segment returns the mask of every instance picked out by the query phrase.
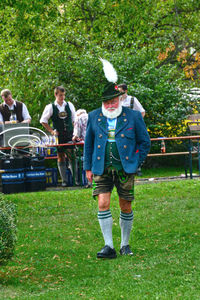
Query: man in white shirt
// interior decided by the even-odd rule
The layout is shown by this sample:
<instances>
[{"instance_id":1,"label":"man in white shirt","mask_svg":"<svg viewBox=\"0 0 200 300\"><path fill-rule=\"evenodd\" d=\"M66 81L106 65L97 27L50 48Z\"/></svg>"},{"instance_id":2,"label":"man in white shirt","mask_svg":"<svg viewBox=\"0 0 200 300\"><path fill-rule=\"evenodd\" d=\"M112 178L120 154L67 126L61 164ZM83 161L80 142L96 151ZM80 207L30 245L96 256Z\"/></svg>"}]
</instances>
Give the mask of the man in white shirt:
<instances>
[{"instance_id":1,"label":"man in white shirt","mask_svg":"<svg viewBox=\"0 0 200 300\"><path fill-rule=\"evenodd\" d=\"M11 91L7 89L5 89L1 91L1 96L4 102L0 105L0 123L4 123L6 124L13 123L14 120L15 122L16 123L29 123L31 122L31 118L27 108L25 104L16 100L15 101L12 97Z\"/></svg>"},{"instance_id":2,"label":"man in white shirt","mask_svg":"<svg viewBox=\"0 0 200 300\"><path fill-rule=\"evenodd\" d=\"M127 85L124 83L118 85L118 89L120 92L124 92L124 95L122 95L122 106L127 107L128 107L134 110L139 111L141 112L143 119L145 115L145 111L143 107L139 101L136 97L127 95ZM137 171L137 175L140 176L142 175L141 168L141 166L140 166Z\"/></svg>"},{"instance_id":3,"label":"man in white shirt","mask_svg":"<svg viewBox=\"0 0 200 300\"><path fill-rule=\"evenodd\" d=\"M127 85L123 83L118 85L118 89L120 92L124 92L124 95L122 97L122 106L128 107L134 110L140 111L144 119L145 113L145 111L141 104L136 97L131 96L127 95Z\"/></svg>"},{"instance_id":4,"label":"man in white shirt","mask_svg":"<svg viewBox=\"0 0 200 300\"><path fill-rule=\"evenodd\" d=\"M63 144L72 141L73 131L73 126L75 118L75 110L74 105L70 102L65 100L65 88L61 86L57 86L54 91L55 99L54 103L48 104L45 108L41 117L40 122L44 127L51 135L58 136L58 140L59 144ZM63 187L67 186L66 161L65 160L65 147L57 147L58 157L58 167L62 181L62 185ZM51 118L53 125L53 129L48 123ZM70 169L72 169L72 165L71 167Z\"/></svg>"}]
</instances>

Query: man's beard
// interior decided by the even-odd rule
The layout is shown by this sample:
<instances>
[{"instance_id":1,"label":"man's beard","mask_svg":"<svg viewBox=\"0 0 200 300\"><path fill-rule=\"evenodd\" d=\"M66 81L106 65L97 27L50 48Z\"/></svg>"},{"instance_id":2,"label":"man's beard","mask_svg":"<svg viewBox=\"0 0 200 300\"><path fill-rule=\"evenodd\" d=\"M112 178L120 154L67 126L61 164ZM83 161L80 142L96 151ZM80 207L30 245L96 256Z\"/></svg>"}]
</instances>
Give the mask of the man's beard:
<instances>
[{"instance_id":1,"label":"man's beard","mask_svg":"<svg viewBox=\"0 0 200 300\"><path fill-rule=\"evenodd\" d=\"M119 105L118 108L111 110L104 109L106 108L104 106L102 102L102 112L104 116L110 119L112 119L116 118L121 114L122 110L122 105L121 101L119 101Z\"/></svg>"}]
</instances>

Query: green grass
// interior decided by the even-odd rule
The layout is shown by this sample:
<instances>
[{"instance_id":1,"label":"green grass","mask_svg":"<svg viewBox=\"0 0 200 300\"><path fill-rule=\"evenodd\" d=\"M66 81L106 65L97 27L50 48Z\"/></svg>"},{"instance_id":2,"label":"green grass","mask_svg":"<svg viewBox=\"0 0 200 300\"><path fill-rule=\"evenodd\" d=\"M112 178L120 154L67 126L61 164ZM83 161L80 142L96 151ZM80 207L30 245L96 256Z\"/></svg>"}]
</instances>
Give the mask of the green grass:
<instances>
[{"instance_id":1,"label":"green grass","mask_svg":"<svg viewBox=\"0 0 200 300\"><path fill-rule=\"evenodd\" d=\"M200 299L199 271L199 230L200 226L199 213L199 200L200 180L188 180L163 183L140 185L135 186L134 214L135 218L130 243L134 253L134 257L118 257L114 260L96 260L96 252L104 245L97 218L97 202L91 198L91 189L79 190L69 190L53 192L44 192L10 195L5 197L15 202L18 207L18 241L13 259L7 266L1 266L0 273L0 299L62 299L185 299ZM114 219L113 230L114 244L117 251L119 251L120 242L119 213L116 191L114 191L112 197L111 211Z\"/></svg>"},{"instance_id":2,"label":"green grass","mask_svg":"<svg viewBox=\"0 0 200 300\"><path fill-rule=\"evenodd\" d=\"M142 168L142 176L138 177L139 178L159 177L165 177L176 176L180 176L183 174L185 177L184 165L183 167L179 166L180 167L174 166L164 166L166 167L148 168L150 169L144 168ZM199 172L197 164L194 164L193 167L193 174L199 174ZM190 176L189 172L189 168L188 171L188 177Z\"/></svg>"}]
</instances>

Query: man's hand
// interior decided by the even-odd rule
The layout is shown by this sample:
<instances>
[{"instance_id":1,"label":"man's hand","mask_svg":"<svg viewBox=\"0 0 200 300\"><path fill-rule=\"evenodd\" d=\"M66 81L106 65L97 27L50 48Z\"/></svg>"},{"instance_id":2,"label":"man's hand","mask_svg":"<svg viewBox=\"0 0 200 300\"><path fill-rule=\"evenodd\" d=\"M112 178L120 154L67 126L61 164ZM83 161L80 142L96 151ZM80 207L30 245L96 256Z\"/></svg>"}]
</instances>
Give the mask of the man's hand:
<instances>
[{"instance_id":1,"label":"man's hand","mask_svg":"<svg viewBox=\"0 0 200 300\"><path fill-rule=\"evenodd\" d=\"M88 181L92 183L93 178L93 174L90 170L86 170L86 176L88 180Z\"/></svg>"},{"instance_id":2,"label":"man's hand","mask_svg":"<svg viewBox=\"0 0 200 300\"><path fill-rule=\"evenodd\" d=\"M58 136L59 134L60 133L56 130L52 130L51 133L53 136Z\"/></svg>"},{"instance_id":3,"label":"man's hand","mask_svg":"<svg viewBox=\"0 0 200 300\"><path fill-rule=\"evenodd\" d=\"M5 124L16 124L20 122L17 120L13 120L15 121L5 121Z\"/></svg>"},{"instance_id":4,"label":"man's hand","mask_svg":"<svg viewBox=\"0 0 200 300\"><path fill-rule=\"evenodd\" d=\"M51 128L48 124L49 123L45 123L43 122L41 123L46 130L52 135L57 136L59 135L58 131Z\"/></svg>"},{"instance_id":5,"label":"man's hand","mask_svg":"<svg viewBox=\"0 0 200 300\"><path fill-rule=\"evenodd\" d=\"M80 138L77 136L73 136L72 141L77 142L75 141L80 141Z\"/></svg>"},{"instance_id":6,"label":"man's hand","mask_svg":"<svg viewBox=\"0 0 200 300\"><path fill-rule=\"evenodd\" d=\"M32 119L26 119L24 120L20 123L25 123L30 124L31 120Z\"/></svg>"}]
</instances>

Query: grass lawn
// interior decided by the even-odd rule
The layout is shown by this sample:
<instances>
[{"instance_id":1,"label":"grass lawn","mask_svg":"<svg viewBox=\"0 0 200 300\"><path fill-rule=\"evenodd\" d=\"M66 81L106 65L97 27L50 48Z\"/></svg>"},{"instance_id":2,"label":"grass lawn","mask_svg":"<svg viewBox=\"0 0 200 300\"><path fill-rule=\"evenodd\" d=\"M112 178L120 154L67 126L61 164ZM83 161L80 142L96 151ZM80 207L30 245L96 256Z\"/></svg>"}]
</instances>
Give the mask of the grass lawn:
<instances>
[{"instance_id":1,"label":"grass lawn","mask_svg":"<svg viewBox=\"0 0 200 300\"><path fill-rule=\"evenodd\" d=\"M134 210L135 220L130 242L134 253L134 257L118 257L113 260L96 260L96 253L104 245L97 218L97 202L91 198L91 189L75 190L66 190L54 192L43 192L7 195L6 198L15 202L18 207L18 240L14 257L7 266L0 266L0 299L62 299L179 299L200 299L200 287L199 283L200 273L199 255L200 251L199 230L200 226L199 209L199 203L200 179L195 180L179 181L139 185L135 186L135 193ZM114 245L119 252L120 242L119 213L116 191L113 191L111 209L114 221L113 227Z\"/></svg>"},{"instance_id":2,"label":"grass lawn","mask_svg":"<svg viewBox=\"0 0 200 300\"><path fill-rule=\"evenodd\" d=\"M139 178L143 178L158 177L162 177L179 176L183 175L185 176L184 166L180 167L182 166L176 167L178 166L166 166L164 167L151 168L147 169L148 168L142 168L142 176L137 177ZM199 175L199 172L197 164L194 164L193 167L193 174L195 174ZM189 172L189 168L188 171L188 177L190 176Z\"/></svg>"}]
</instances>

